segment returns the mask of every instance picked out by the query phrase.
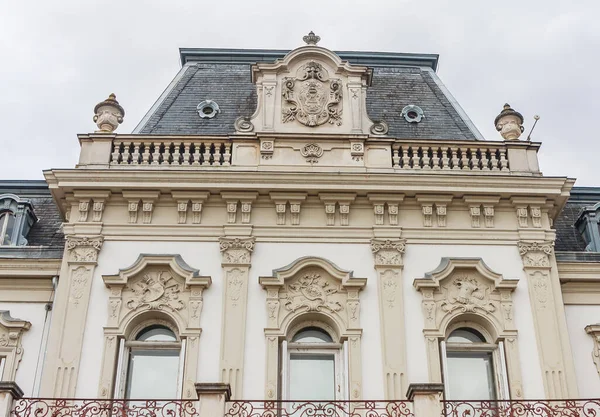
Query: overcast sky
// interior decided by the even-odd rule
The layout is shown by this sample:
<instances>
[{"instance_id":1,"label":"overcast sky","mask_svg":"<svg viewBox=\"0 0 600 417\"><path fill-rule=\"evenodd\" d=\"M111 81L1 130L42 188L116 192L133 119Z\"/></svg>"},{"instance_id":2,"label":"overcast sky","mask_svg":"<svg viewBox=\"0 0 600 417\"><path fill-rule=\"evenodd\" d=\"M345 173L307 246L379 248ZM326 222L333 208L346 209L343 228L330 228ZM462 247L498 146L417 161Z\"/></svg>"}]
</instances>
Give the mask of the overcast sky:
<instances>
[{"instance_id":1,"label":"overcast sky","mask_svg":"<svg viewBox=\"0 0 600 417\"><path fill-rule=\"evenodd\" d=\"M600 57L600 0L462 0L268 1L186 0L141 1L107 0L0 0L0 156L0 179L42 179L42 169L74 167L80 150L76 134L91 132L96 128L92 120L94 105L113 91L127 113L118 133L130 133L179 70L178 47L212 47L292 49L303 44L301 37L312 29L322 38L320 45L335 50L384 51L440 54L438 74L485 137L490 140L501 140L492 123L506 101L525 116L526 136L537 113L542 117L531 138L542 143L540 159L544 175L577 177L577 185L600 186L600 162L599 158L600 78L596 73Z\"/></svg>"}]
</instances>

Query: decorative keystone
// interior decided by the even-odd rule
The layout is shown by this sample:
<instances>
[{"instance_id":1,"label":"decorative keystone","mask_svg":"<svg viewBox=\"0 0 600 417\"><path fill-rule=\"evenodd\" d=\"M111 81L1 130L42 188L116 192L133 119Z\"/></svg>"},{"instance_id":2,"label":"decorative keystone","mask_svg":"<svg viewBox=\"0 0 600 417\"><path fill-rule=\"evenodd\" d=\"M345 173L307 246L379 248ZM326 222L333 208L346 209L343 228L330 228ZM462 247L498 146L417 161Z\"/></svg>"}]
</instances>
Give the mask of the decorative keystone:
<instances>
[{"instance_id":1,"label":"decorative keystone","mask_svg":"<svg viewBox=\"0 0 600 417\"><path fill-rule=\"evenodd\" d=\"M116 129L121 122L122 124L125 113L124 109L119 104L114 93L111 93L107 99L97 104L94 109L95 114L93 118L99 129L96 133L111 133L116 130Z\"/></svg>"},{"instance_id":2,"label":"decorative keystone","mask_svg":"<svg viewBox=\"0 0 600 417\"><path fill-rule=\"evenodd\" d=\"M509 104L505 104L503 109L495 119L494 123L497 130L505 140L518 140L524 130L523 124L524 120L523 116L518 112L511 108Z\"/></svg>"},{"instance_id":3,"label":"decorative keystone","mask_svg":"<svg viewBox=\"0 0 600 417\"><path fill-rule=\"evenodd\" d=\"M315 35L316 34L312 31L310 31L309 34L303 37L303 41L308 45L316 45L321 39L319 36Z\"/></svg>"}]
</instances>

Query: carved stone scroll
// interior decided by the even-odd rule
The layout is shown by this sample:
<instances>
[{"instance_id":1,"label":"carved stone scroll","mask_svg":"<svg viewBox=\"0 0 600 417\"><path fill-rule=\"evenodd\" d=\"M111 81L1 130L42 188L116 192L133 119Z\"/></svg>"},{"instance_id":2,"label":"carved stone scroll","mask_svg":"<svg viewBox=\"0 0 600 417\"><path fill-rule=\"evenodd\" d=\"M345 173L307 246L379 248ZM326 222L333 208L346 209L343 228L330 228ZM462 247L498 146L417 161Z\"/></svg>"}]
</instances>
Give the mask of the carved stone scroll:
<instances>
[{"instance_id":1,"label":"carved stone scroll","mask_svg":"<svg viewBox=\"0 0 600 417\"><path fill-rule=\"evenodd\" d=\"M374 265L378 275L379 297L379 306L381 322L382 351L383 359L385 400L404 400L407 386L406 367L406 345L404 320L397 319L404 316L403 285L402 281L403 257L406 243L405 239L385 240L372 239L371 246L374 257Z\"/></svg>"},{"instance_id":2,"label":"carved stone scroll","mask_svg":"<svg viewBox=\"0 0 600 417\"><path fill-rule=\"evenodd\" d=\"M68 301L64 303L58 303L54 311L48 346L47 362L42 383L41 392L43 396L74 398L78 378L82 346L91 288L91 284L98 256L104 240L101 236L91 237L82 237L68 236L65 249L66 267L62 269L64 274L59 282L57 297Z\"/></svg>"},{"instance_id":3,"label":"carved stone scroll","mask_svg":"<svg viewBox=\"0 0 600 417\"><path fill-rule=\"evenodd\" d=\"M221 372L221 382L230 384L232 391L232 399L242 398L242 389L246 323L248 282L248 276L251 263L251 256L254 249L254 237L238 238L222 237L219 241L221 254L224 280L223 305L223 323L228 323L222 329L220 366Z\"/></svg>"},{"instance_id":4,"label":"carved stone scroll","mask_svg":"<svg viewBox=\"0 0 600 417\"><path fill-rule=\"evenodd\" d=\"M486 329L494 339L494 344L499 340L506 340L505 351L510 393L512 399L523 399L523 390L517 339L517 332L513 321L512 294L517 286L518 280L508 280L489 269L481 259L467 258L442 258L440 265L433 271L426 274L424 278L415 279L413 285L422 295L422 308L424 320L424 333L428 356L430 382L442 382L439 341L447 336L447 330L450 324L462 319L463 314L470 321Z\"/></svg>"},{"instance_id":5,"label":"carved stone scroll","mask_svg":"<svg viewBox=\"0 0 600 417\"><path fill-rule=\"evenodd\" d=\"M533 316L541 368L543 373L544 385L547 397L551 399L564 398L572 398L577 396L574 369L567 332L559 281L556 272L556 268L552 268L554 261L552 257L554 241L531 242L521 241L518 245L528 283L530 300Z\"/></svg>"},{"instance_id":6,"label":"carved stone scroll","mask_svg":"<svg viewBox=\"0 0 600 417\"><path fill-rule=\"evenodd\" d=\"M585 327L586 333L590 335L593 339L594 343L594 347L591 353L592 359L594 364L600 376L600 324L595 324L593 325L589 325Z\"/></svg>"},{"instance_id":7,"label":"carved stone scroll","mask_svg":"<svg viewBox=\"0 0 600 417\"><path fill-rule=\"evenodd\" d=\"M11 317L10 312L5 310L0 310L0 355L4 360L4 371L0 376L0 381L15 381L16 372L23 355L23 349L21 339L24 332L30 329L31 323L27 321L18 319ZM30 353L35 354L35 352Z\"/></svg>"},{"instance_id":8,"label":"carved stone scroll","mask_svg":"<svg viewBox=\"0 0 600 417\"><path fill-rule=\"evenodd\" d=\"M362 398L361 347L360 308L359 292L365 287L366 279L351 277L351 272L342 270L324 258L306 257L297 260L288 266L273 271L274 277L260 277L259 281L267 293L266 307L267 317L265 332L267 351L267 366L265 386L265 397L268 402L278 399L279 363L279 341L290 336L290 326L324 326L334 333L336 341L348 341L349 372L348 379L349 399L356 400Z\"/></svg>"}]
</instances>

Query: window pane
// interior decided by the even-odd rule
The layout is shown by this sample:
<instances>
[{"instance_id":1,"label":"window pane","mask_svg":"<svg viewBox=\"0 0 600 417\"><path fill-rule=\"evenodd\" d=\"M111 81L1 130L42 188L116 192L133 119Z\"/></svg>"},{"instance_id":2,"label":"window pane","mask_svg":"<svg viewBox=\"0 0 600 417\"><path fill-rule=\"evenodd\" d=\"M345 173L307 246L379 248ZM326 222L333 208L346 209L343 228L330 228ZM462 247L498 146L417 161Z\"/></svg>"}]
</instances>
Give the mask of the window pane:
<instances>
[{"instance_id":1,"label":"window pane","mask_svg":"<svg viewBox=\"0 0 600 417\"><path fill-rule=\"evenodd\" d=\"M3 232L0 238L0 245L12 245L12 240L11 240L15 223L15 217L9 213L4 213L0 218L0 232Z\"/></svg>"},{"instance_id":2,"label":"window pane","mask_svg":"<svg viewBox=\"0 0 600 417\"><path fill-rule=\"evenodd\" d=\"M157 349L151 350L131 349L128 372L127 389L126 397L133 399L175 399L177 394L179 359L179 350L161 350Z\"/></svg>"},{"instance_id":3,"label":"window pane","mask_svg":"<svg viewBox=\"0 0 600 417\"><path fill-rule=\"evenodd\" d=\"M333 342L333 341L329 334L318 328L312 327L310 328L306 328L300 331L293 337L292 342L309 343L314 343Z\"/></svg>"},{"instance_id":4,"label":"window pane","mask_svg":"<svg viewBox=\"0 0 600 417\"><path fill-rule=\"evenodd\" d=\"M448 400L492 400L496 398L495 391L494 377L491 352L447 352L448 386Z\"/></svg>"},{"instance_id":5,"label":"window pane","mask_svg":"<svg viewBox=\"0 0 600 417\"><path fill-rule=\"evenodd\" d=\"M147 328L140 332L136 338L137 341L177 341L176 337L172 330L166 327L160 326L153 326Z\"/></svg>"},{"instance_id":6,"label":"window pane","mask_svg":"<svg viewBox=\"0 0 600 417\"><path fill-rule=\"evenodd\" d=\"M334 354L290 354L290 400L335 400L335 377Z\"/></svg>"},{"instance_id":7,"label":"window pane","mask_svg":"<svg viewBox=\"0 0 600 417\"><path fill-rule=\"evenodd\" d=\"M485 343L486 341L482 334L477 331L473 329L467 328L459 328L451 333L447 340L448 343Z\"/></svg>"}]
</instances>

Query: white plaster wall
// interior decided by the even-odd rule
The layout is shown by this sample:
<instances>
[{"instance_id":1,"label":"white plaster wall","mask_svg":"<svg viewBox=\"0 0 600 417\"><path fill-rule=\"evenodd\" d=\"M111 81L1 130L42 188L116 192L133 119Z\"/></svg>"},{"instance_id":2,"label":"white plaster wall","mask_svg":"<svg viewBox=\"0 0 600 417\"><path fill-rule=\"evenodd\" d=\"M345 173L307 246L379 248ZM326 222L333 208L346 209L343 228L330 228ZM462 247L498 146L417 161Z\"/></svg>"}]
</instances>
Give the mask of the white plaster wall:
<instances>
[{"instance_id":1,"label":"white plaster wall","mask_svg":"<svg viewBox=\"0 0 600 417\"><path fill-rule=\"evenodd\" d=\"M587 325L600 323L600 305L566 305L565 308L569 338L574 359L576 375L580 398L598 398L600 395L600 378L592 358L592 353L594 346L592 337L586 333L584 329Z\"/></svg>"},{"instance_id":2,"label":"white plaster wall","mask_svg":"<svg viewBox=\"0 0 600 417\"><path fill-rule=\"evenodd\" d=\"M24 392L25 396L30 396L34 395L33 390L35 384L36 372L38 360L41 351L44 325L46 316L45 303L14 303L0 302L0 310L8 310L13 318L29 321L31 324L31 328L23 333L22 340L23 352L23 356L16 373L16 382Z\"/></svg>"},{"instance_id":3,"label":"white plaster wall","mask_svg":"<svg viewBox=\"0 0 600 417\"><path fill-rule=\"evenodd\" d=\"M521 258L515 246L457 245L434 245L408 244L404 257L404 273L405 315L408 367L407 371L409 383L428 382L427 352L423 332L424 319L421 307L421 295L413 288L413 279L422 278L437 267L443 257L470 257L482 258L491 269L509 279L516 278L520 280L513 297L513 302L515 317L515 324L519 333L519 344L524 393L525 398L544 398L543 384L537 349L532 313L529 301L528 289Z\"/></svg>"},{"instance_id":4,"label":"white plaster wall","mask_svg":"<svg viewBox=\"0 0 600 417\"><path fill-rule=\"evenodd\" d=\"M372 399L383 398L383 377L381 343L376 274L373 264L373 257L369 244L330 244L296 243L257 243L252 259L252 267L250 271L250 278L246 337L245 366L243 386L244 391L243 396L249 399L262 399L265 395L265 361L266 357L264 329L267 321L265 304L266 294L257 281L260 276L272 276L272 270L284 267L300 257L311 256L322 257L334 263L342 269L353 271L353 277L367 278L367 284L364 290L360 293L361 307L360 317L363 330L362 347L363 398Z\"/></svg>"},{"instance_id":5,"label":"white plaster wall","mask_svg":"<svg viewBox=\"0 0 600 417\"><path fill-rule=\"evenodd\" d=\"M145 241L141 242L113 241L105 241L100 253L92 284L90 302L86 324L81 361L81 368L75 396L85 398L97 398L104 342L103 331L108 315L108 302L109 292L102 281L102 275L114 275L121 269L126 268L133 264L140 254L179 254L190 267L199 269L201 276L212 276L212 286L205 291L203 298L204 303L201 320L202 332L200 340L199 367L199 382L216 382L220 380L219 367L222 287L221 258L217 242L159 242Z\"/></svg>"}]
</instances>

